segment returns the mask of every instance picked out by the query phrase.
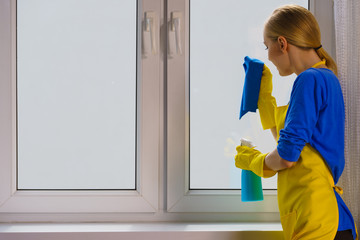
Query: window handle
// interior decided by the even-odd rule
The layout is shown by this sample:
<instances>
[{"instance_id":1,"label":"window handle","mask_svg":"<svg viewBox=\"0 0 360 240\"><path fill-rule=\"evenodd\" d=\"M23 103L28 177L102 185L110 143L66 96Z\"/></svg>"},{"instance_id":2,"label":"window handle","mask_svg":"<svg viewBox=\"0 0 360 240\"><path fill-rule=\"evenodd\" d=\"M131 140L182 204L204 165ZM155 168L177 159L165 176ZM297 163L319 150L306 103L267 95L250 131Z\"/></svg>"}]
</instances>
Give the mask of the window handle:
<instances>
[{"instance_id":1,"label":"window handle","mask_svg":"<svg viewBox=\"0 0 360 240\"><path fill-rule=\"evenodd\" d=\"M156 30L157 30L157 16L155 12L149 11L150 12L145 12L145 16L143 24L143 55L146 57L157 54Z\"/></svg>"},{"instance_id":2,"label":"window handle","mask_svg":"<svg viewBox=\"0 0 360 240\"><path fill-rule=\"evenodd\" d=\"M177 55L181 55L182 53L181 35L181 31L182 13L180 12L171 12L171 18L169 26L169 55L172 56Z\"/></svg>"}]
</instances>

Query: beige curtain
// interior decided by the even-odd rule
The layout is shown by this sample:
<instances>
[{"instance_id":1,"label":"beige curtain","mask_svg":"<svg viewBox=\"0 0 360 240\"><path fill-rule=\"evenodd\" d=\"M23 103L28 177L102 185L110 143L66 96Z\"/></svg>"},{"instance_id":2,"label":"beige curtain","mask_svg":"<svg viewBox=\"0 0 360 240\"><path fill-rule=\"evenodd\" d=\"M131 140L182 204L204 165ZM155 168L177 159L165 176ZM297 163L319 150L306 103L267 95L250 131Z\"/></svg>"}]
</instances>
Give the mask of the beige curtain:
<instances>
[{"instance_id":1,"label":"beige curtain","mask_svg":"<svg viewBox=\"0 0 360 240\"><path fill-rule=\"evenodd\" d=\"M344 191L343 198L352 213L356 223L359 229L360 223L360 0L334 0L335 31L336 39L336 59L338 66L338 73L344 96L346 113L345 126L345 152L346 166L337 186L343 187Z\"/></svg>"}]
</instances>

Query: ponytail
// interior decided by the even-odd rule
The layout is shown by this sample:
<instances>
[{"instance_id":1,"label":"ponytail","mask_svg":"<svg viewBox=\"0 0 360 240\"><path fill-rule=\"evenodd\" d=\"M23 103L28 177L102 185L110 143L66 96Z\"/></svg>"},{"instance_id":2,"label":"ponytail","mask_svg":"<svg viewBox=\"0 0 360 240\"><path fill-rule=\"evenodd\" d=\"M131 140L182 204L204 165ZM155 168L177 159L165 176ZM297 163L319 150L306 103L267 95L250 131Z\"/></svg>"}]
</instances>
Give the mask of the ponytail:
<instances>
[{"instance_id":1,"label":"ponytail","mask_svg":"<svg viewBox=\"0 0 360 240\"><path fill-rule=\"evenodd\" d=\"M326 66L335 73L336 77L338 73L337 70L337 65L335 61L333 59L326 51L323 47L319 48L320 49L315 50L320 59L325 59L326 61Z\"/></svg>"}]
</instances>

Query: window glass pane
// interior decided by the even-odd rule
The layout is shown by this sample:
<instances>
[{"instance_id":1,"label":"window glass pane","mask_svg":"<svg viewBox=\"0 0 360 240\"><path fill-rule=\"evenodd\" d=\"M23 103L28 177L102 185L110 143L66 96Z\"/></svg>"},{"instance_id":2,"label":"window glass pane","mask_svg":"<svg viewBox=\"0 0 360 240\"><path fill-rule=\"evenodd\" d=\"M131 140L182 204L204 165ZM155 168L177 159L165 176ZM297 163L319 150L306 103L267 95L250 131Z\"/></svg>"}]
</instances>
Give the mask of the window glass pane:
<instances>
[{"instance_id":1,"label":"window glass pane","mask_svg":"<svg viewBox=\"0 0 360 240\"><path fill-rule=\"evenodd\" d=\"M17 69L18 145L18 189L135 189L136 125L136 0L17 0Z\"/></svg>"},{"instance_id":2,"label":"window glass pane","mask_svg":"<svg viewBox=\"0 0 360 240\"><path fill-rule=\"evenodd\" d=\"M270 152L277 146L269 130L263 132L258 114L248 113L239 121L239 112L245 73L242 65L245 55L263 60L273 74L273 94L276 98L279 106L288 104L292 85L295 75L284 78L279 76L275 67L267 60L267 52L263 43L263 25L274 9L281 5L292 3L298 4L308 8L308 0L302 0L293 1L279 0L270 1L264 0L249 1L227 0L220 1L215 0L190 0L190 189L239 189L241 184L241 171L234 166L235 147L240 144L240 138L249 138L261 152ZM263 189L276 189L276 177L263 180Z\"/></svg>"}]
</instances>

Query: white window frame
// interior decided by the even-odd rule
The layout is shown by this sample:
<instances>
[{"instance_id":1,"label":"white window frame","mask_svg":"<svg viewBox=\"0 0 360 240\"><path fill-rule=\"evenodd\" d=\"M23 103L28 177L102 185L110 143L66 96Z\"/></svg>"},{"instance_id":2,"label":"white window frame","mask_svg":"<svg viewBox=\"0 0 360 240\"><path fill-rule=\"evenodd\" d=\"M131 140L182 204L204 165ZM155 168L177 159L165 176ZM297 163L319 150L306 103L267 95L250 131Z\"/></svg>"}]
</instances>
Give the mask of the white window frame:
<instances>
[{"instance_id":1,"label":"white window frame","mask_svg":"<svg viewBox=\"0 0 360 240\"><path fill-rule=\"evenodd\" d=\"M168 125L168 189L168 204L167 210L170 212L209 212L246 213L250 212L255 213L262 213L261 218L272 213L278 212L277 190L264 190L264 201L255 203L241 202L241 190L190 190L189 175L189 102L189 28L183 29L184 55L173 58L168 60L168 99L167 103ZM309 7L316 17L320 18L319 23L322 32L323 46L327 49L335 49L334 44L334 25L328 24L329 22L333 22L333 17L329 13L333 8L333 4L332 0L319 0L315 1L309 1ZM189 0L186 0L184 4L174 6L174 9L181 7L186 14L184 26L189 26ZM329 53L335 56L334 52Z\"/></svg>"},{"instance_id":2,"label":"white window frame","mask_svg":"<svg viewBox=\"0 0 360 240\"><path fill-rule=\"evenodd\" d=\"M16 154L17 150L16 141L17 122L16 103L16 0L0 0L0 48L2 53L0 57L0 88L0 113L0 162L0 217L7 213L20 214L29 213L138 213L155 213L158 209L159 173L159 163L160 109L159 101L160 95L160 82L159 71L149 71L148 69L159 69L160 62L159 55L152 55L145 59L141 58L141 42L137 40L137 64L137 80L137 118L137 169L136 190L122 191L37 191L16 190ZM141 2L138 6L138 15L143 16ZM138 30L137 35L141 34L141 21L137 21ZM160 5L155 3L151 7L158 7L157 11L160 12Z\"/></svg>"},{"instance_id":3,"label":"white window frame","mask_svg":"<svg viewBox=\"0 0 360 240\"><path fill-rule=\"evenodd\" d=\"M189 25L189 0L138 0L138 28L137 81L138 87L137 108L137 150L137 190L133 191L17 191L16 185L16 0L0 0L0 72L0 222L29 222L50 221L54 222L113 221L133 222L140 221L244 221L260 222L267 221L279 221L276 191L266 190L264 202L250 203L241 203L239 190L189 190L188 128L189 124L188 93L188 50L189 29L184 27ZM327 49L335 49L333 25L327 23L333 21L333 17L327 19L332 8L332 0L310 0L310 9L318 18L322 31L323 44ZM167 56L165 49L168 24L172 12L181 12L183 18L181 36L183 54L173 57ZM157 53L144 58L141 54L141 34L144 15L148 11L155 12L158 17L156 21L157 27L156 38ZM334 50L331 53L335 57Z\"/></svg>"}]
</instances>

